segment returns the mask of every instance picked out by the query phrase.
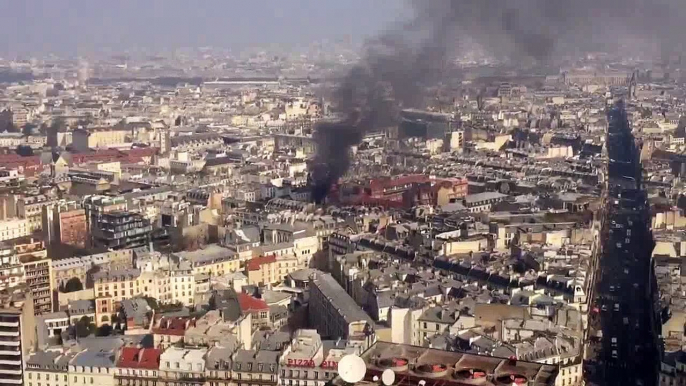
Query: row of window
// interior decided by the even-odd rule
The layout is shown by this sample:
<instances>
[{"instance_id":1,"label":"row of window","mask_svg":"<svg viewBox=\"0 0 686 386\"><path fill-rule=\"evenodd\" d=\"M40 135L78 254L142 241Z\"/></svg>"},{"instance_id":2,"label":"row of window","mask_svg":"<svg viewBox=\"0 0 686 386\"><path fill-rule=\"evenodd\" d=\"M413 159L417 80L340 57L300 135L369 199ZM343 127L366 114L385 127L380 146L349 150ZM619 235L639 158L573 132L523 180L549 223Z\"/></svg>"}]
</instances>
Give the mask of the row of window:
<instances>
[{"instance_id":1,"label":"row of window","mask_svg":"<svg viewBox=\"0 0 686 386\"><path fill-rule=\"evenodd\" d=\"M308 375L312 374L314 376L311 379L319 379L321 372L317 371L313 371L311 372L307 370L288 370L288 378L310 379ZM331 377L337 373L323 372L324 379L328 379L333 378ZM281 370L281 378L286 378L286 370Z\"/></svg>"},{"instance_id":2,"label":"row of window","mask_svg":"<svg viewBox=\"0 0 686 386\"><path fill-rule=\"evenodd\" d=\"M27 372L27 379L31 380L33 375L33 372L28 371L30 372ZM37 373L34 375L36 375L35 379L37 380L41 380L41 373ZM51 377L50 378L50 374L45 374L44 380L49 381ZM55 381L59 381L59 374L54 374L54 379ZM63 375L63 379L66 383L67 380L67 374Z\"/></svg>"},{"instance_id":3,"label":"row of window","mask_svg":"<svg viewBox=\"0 0 686 386\"><path fill-rule=\"evenodd\" d=\"M119 368L118 370L118 374L121 375L127 375L142 376L149 377L147 376L157 377L157 371L144 370L132 369L123 369Z\"/></svg>"},{"instance_id":4,"label":"row of window","mask_svg":"<svg viewBox=\"0 0 686 386\"><path fill-rule=\"evenodd\" d=\"M84 376L83 380L82 384L94 384L94 380L91 376L89 380L85 377ZM78 383L78 377L74 375L74 379L73 381L74 383ZM43 386L42 382L38 382L37 381L36 386ZM28 386L34 386L33 382L28 382ZM52 385L48 382L47 381L44 385L46 386L50 386ZM67 377L68 376L64 375L64 381L67 382ZM58 381L60 380L56 379L54 380ZM50 379L46 380L49 381L49 380Z\"/></svg>"},{"instance_id":5,"label":"row of window","mask_svg":"<svg viewBox=\"0 0 686 386\"><path fill-rule=\"evenodd\" d=\"M98 297L102 297L104 296L109 297L110 295L109 291L104 293L100 292L98 294ZM114 298L119 296L119 292L117 290L113 291L113 293ZM124 288L121 293L122 298L123 297L126 296L126 291ZM132 296L134 296L134 290L132 289L129 290L129 295Z\"/></svg>"},{"instance_id":6,"label":"row of window","mask_svg":"<svg viewBox=\"0 0 686 386\"><path fill-rule=\"evenodd\" d=\"M107 374L111 373L109 368L105 368L88 366L70 366L70 372L96 373Z\"/></svg>"}]
</instances>

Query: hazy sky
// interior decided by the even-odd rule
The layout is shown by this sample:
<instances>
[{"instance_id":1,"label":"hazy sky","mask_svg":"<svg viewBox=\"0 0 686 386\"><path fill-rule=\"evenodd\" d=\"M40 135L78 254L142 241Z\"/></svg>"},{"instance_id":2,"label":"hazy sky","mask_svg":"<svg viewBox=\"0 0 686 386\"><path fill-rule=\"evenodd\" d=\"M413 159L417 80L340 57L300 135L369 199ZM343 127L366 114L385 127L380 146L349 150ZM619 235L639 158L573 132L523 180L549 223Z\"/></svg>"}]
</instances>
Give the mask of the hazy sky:
<instances>
[{"instance_id":1,"label":"hazy sky","mask_svg":"<svg viewBox=\"0 0 686 386\"><path fill-rule=\"evenodd\" d=\"M74 54L104 47L120 50L132 48L157 48L161 50L180 47L218 46L236 49L265 44L309 43L320 38L336 38L350 35L356 39L375 33L388 22L397 19L404 8L402 0L88 0L84 1L62 0L6 0L0 7L0 53L7 55L50 52Z\"/></svg>"}]
</instances>

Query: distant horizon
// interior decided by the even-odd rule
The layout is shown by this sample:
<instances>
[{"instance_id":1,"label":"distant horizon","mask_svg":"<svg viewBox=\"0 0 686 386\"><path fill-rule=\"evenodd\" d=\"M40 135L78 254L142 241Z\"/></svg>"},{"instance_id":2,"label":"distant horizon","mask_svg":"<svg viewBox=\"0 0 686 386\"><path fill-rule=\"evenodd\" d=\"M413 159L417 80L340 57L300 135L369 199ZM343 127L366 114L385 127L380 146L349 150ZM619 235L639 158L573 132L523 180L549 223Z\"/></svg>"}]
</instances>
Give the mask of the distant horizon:
<instances>
[{"instance_id":1,"label":"distant horizon","mask_svg":"<svg viewBox=\"0 0 686 386\"><path fill-rule=\"evenodd\" d=\"M214 47L239 52L258 47L300 47L324 40L343 40L350 38L357 44L404 15L404 0L367 1L361 0L292 0L287 3L258 0L247 2L239 0L206 0L198 3L178 0L149 0L141 2L126 0L114 2L102 0L74 3L63 0L28 0L20 2L7 2L0 17L0 32L3 36L0 46L0 57L11 59L17 57L55 55L72 57L110 51L114 53L143 50L157 53L186 48Z\"/></svg>"}]
</instances>

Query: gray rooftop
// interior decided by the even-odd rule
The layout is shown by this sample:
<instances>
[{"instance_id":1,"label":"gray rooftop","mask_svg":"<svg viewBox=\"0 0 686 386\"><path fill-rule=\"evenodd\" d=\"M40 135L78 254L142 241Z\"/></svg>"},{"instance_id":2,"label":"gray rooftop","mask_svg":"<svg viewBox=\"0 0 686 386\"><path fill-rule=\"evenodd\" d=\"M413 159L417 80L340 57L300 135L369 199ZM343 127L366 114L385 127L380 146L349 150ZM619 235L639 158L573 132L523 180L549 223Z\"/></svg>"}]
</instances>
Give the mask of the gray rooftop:
<instances>
[{"instance_id":1,"label":"gray rooftop","mask_svg":"<svg viewBox=\"0 0 686 386\"><path fill-rule=\"evenodd\" d=\"M147 317L147 312L151 310L146 300L142 298L134 298L130 299L125 299L121 301L121 306L127 318L133 318L135 323L138 325L144 324Z\"/></svg>"},{"instance_id":2,"label":"gray rooftop","mask_svg":"<svg viewBox=\"0 0 686 386\"><path fill-rule=\"evenodd\" d=\"M27 368L38 368L44 371L49 371L62 372L67 371L70 360L74 357L75 353L68 353L64 354L58 351L45 351L39 350L30 355L26 361Z\"/></svg>"},{"instance_id":3,"label":"gray rooftop","mask_svg":"<svg viewBox=\"0 0 686 386\"><path fill-rule=\"evenodd\" d=\"M68 302L68 308L70 316L82 315L95 312L94 304L92 300L76 300Z\"/></svg>"},{"instance_id":4,"label":"gray rooftop","mask_svg":"<svg viewBox=\"0 0 686 386\"><path fill-rule=\"evenodd\" d=\"M110 270L106 270L98 272L93 274L93 280L96 281L102 279L106 281L113 280L117 280L123 277L129 280L132 278L140 276L141 272L139 269L127 268L128 269Z\"/></svg>"},{"instance_id":5,"label":"gray rooftop","mask_svg":"<svg viewBox=\"0 0 686 386\"><path fill-rule=\"evenodd\" d=\"M225 248L216 244L209 244L205 248L194 251L187 251L175 253L179 258L187 260L191 262L193 266L199 266L216 262L228 260L232 259L236 256L235 252L227 248Z\"/></svg>"},{"instance_id":6,"label":"gray rooftop","mask_svg":"<svg viewBox=\"0 0 686 386\"><path fill-rule=\"evenodd\" d=\"M491 200L500 199L507 197L508 195L497 192L484 192L482 193L473 194L465 196L465 203L470 204Z\"/></svg>"},{"instance_id":7,"label":"gray rooftop","mask_svg":"<svg viewBox=\"0 0 686 386\"><path fill-rule=\"evenodd\" d=\"M281 353L276 351L238 350L234 357L233 364L233 371L260 373L268 373L277 374L277 369L278 359Z\"/></svg>"},{"instance_id":8,"label":"gray rooftop","mask_svg":"<svg viewBox=\"0 0 686 386\"><path fill-rule=\"evenodd\" d=\"M370 326L374 325L373 321L345 291L335 280L330 274L318 274L315 278L311 285L315 285L340 313L348 323L359 321L364 321L368 322Z\"/></svg>"},{"instance_id":9,"label":"gray rooftop","mask_svg":"<svg viewBox=\"0 0 686 386\"><path fill-rule=\"evenodd\" d=\"M291 272L288 276L290 277L294 280L299 281L308 281L311 279L312 275L319 274L321 271L314 269L308 268L304 268Z\"/></svg>"},{"instance_id":10,"label":"gray rooftop","mask_svg":"<svg viewBox=\"0 0 686 386\"><path fill-rule=\"evenodd\" d=\"M231 356L236 350L238 346L237 341L236 341L234 346L224 345L212 347L208 352L206 358L206 365L207 369L214 370L230 370L232 365Z\"/></svg>"},{"instance_id":11,"label":"gray rooftop","mask_svg":"<svg viewBox=\"0 0 686 386\"><path fill-rule=\"evenodd\" d=\"M78 354L71 362L70 365L76 366L110 368L115 367L115 352L108 350L94 350L88 349Z\"/></svg>"}]
</instances>

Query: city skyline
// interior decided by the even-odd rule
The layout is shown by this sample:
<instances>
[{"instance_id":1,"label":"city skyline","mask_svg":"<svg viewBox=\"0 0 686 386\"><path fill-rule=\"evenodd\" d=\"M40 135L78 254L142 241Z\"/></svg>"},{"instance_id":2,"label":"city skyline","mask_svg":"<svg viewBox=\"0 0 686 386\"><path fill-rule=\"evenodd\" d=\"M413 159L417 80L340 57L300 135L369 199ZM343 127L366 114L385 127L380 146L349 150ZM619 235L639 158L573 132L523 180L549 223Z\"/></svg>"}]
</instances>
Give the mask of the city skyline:
<instances>
[{"instance_id":1,"label":"city skyline","mask_svg":"<svg viewBox=\"0 0 686 386\"><path fill-rule=\"evenodd\" d=\"M371 2L361 0L337 1L295 0L282 7L274 7L274 3L262 0L246 2L238 0L220 1L205 1L200 4L183 1L88 1L77 6L65 1L32 0L24 2L9 2L4 4L0 22L0 32L4 37L0 45L0 56L54 54L69 56L106 50L121 51L136 49L163 51L177 48L210 46L233 49L237 51L258 46L274 45L297 46L327 39L345 39L349 36L356 41L361 41L374 34L386 24L399 18L403 11L403 0Z\"/></svg>"}]
</instances>

